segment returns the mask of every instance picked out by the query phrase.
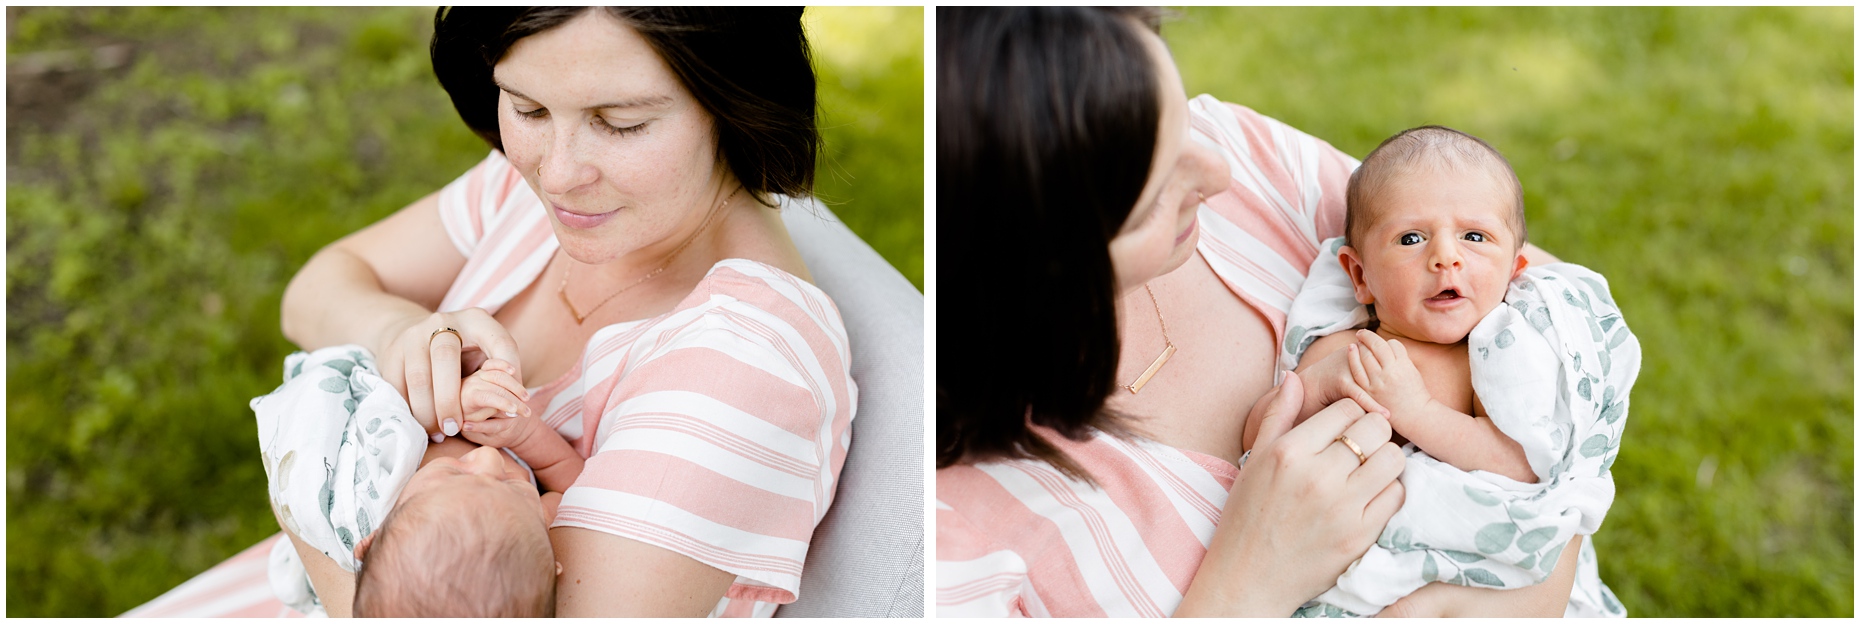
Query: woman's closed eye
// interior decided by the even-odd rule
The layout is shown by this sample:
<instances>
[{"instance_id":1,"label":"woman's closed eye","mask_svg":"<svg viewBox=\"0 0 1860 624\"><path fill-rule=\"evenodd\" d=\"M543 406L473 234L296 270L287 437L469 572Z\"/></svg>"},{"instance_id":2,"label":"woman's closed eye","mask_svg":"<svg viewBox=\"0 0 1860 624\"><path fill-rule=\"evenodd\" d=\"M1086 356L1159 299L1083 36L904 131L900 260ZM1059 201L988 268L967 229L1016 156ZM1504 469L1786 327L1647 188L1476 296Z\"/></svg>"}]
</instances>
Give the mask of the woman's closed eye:
<instances>
[{"instance_id":1,"label":"woman's closed eye","mask_svg":"<svg viewBox=\"0 0 1860 624\"><path fill-rule=\"evenodd\" d=\"M597 116L594 123L597 127L610 134L620 136L644 132L649 122L642 122L628 126L617 126L610 123L603 118Z\"/></svg>"},{"instance_id":2,"label":"woman's closed eye","mask_svg":"<svg viewBox=\"0 0 1860 624\"><path fill-rule=\"evenodd\" d=\"M628 126L617 126L600 117L596 116L591 123L597 128L608 134L619 136L634 134L645 131L649 122L643 122ZM542 119L548 116L547 109L540 107L527 110L513 101L511 105L513 112L520 116L531 119Z\"/></svg>"}]
</instances>

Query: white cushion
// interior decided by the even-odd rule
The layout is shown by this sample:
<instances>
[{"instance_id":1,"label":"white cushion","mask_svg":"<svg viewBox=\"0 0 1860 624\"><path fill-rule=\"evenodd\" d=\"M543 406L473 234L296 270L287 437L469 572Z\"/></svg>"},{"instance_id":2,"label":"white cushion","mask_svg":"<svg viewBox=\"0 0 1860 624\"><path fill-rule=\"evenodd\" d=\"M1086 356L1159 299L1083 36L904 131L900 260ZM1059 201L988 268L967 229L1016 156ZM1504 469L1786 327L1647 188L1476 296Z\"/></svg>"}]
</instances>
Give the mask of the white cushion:
<instances>
[{"instance_id":1,"label":"white cushion","mask_svg":"<svg viewBox=\"0 0 1860 624\"><path fill-rule=\"evenodd\" d=\"M832 506L814 533L796 601L779 608L775 617L923 617L925 488L924 298L909 281L816 200L783 202L783 218L817 285L835 300L844 321L852 348L852 375L860 393L852 428L852 441Z\"/></svg>"}]
</instances>

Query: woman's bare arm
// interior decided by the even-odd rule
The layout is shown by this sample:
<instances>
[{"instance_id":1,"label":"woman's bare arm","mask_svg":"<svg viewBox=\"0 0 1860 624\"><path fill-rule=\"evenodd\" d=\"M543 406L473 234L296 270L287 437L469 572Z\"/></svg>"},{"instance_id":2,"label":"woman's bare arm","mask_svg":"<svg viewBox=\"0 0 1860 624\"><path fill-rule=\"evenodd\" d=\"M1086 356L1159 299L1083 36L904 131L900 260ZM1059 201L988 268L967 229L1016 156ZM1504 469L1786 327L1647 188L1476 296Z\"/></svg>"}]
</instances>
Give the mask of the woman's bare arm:
<instances>
[{"instance_id":1,"label":"woman's bare arm","mask_svg":"<svg viewBox=\"0 0 1860 624\"><path fill-rule=\"evenodd\" d=\"M353 604L356 578L355 574L344 570L323 553L308 545L287 529L283 532L296 550L319 600L323 605L328 616L334 618L350 618Z\"/></svg>"},{"instance_id":2,"label":"woman's bare arm","mask_svg":"<svg viewBox=\"0 0 1860 624\"><path fill-rule=\"evenodd\" d=\"M359 344L380 355L399 330L433 312L464 265L466 260L452 244L439 217L437 191L417 201L385 219L338 240L316 253L293 278L283 295L281 321L284 335L302 348L312 349L341 344Z\"/></svg>"},{"instance_id":3,"label":"woman's bare arm","mask_svg":"<svg viewBox=\"0 0 1860 624\"><path fill-rule=\"evenodd\" d=\"M557 527L550 530L552 542L563 571L558 578L556 616L561 617L703 617L713 609L734 581L734 575L674 552L630 539L577 527Z\"/></svg>"}]
</instances>

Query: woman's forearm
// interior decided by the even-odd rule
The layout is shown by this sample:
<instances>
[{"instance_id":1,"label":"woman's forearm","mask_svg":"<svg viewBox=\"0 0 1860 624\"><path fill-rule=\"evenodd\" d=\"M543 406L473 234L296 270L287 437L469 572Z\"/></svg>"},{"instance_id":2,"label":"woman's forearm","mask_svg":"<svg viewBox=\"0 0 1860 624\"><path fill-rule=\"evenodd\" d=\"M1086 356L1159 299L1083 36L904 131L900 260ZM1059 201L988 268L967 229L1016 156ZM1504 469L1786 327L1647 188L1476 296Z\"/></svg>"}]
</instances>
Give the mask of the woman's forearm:
<instances>
[{"instance_id":1,"label":"woman's forearm","mask_svg":"<svg viewBox=\"0 0 1860 624\"><path fill-rule=\"evenodd\" d=\"M418 304L387 292L371 267L357 255L333 245L318 252L291 280L282 298L281 323L284 336L305 350L343 344L359 344L379 355L395 335L431 312Z\"/></svg>"},{"instance_id":2,"label":"woman's forearm","mask_svg":"<svg viewBox=\"0 0 1860 624\"><path fill-rule=\"evenodd\" d=\"M439 212L438 192L422 198L382 220L329 245L313 256L288 284L282 300L281 323L284 335L302 348L313 349L342 344L360 344L378 356L398 333L434 311L466 261L449 238Z\"/></svg>"},{"instance_id":3,"label":"woman's forearm","mask_svg":"<svg viewBox=\"0 0 1860 624\"><path fill-rule=\"evenodd\" d=\"M354 574L344 570L323 553L307 545L286 529L283 534L290 540L302 563L319 600L322 604L329 617L341 618L350 617L354 599L356 578Z\"/></svg>"}]
</instances>

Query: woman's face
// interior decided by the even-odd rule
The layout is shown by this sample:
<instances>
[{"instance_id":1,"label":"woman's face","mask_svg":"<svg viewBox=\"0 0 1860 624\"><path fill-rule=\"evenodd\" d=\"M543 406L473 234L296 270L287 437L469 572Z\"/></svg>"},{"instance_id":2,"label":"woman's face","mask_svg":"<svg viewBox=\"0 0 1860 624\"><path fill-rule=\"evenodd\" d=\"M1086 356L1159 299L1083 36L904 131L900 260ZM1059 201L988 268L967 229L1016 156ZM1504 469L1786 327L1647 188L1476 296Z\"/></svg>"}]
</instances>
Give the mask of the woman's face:
<instances>
[{"instance_id":1,"label":"woman's face","mask_svg":"<svg viewBox=\"0 0 1860 624\"><path fill-rule=\"evenodd\" d=\"M499 123L506 156L541 199L564 251L578 261L597 265L636 251L667 253L700 225L722 184L712 119L688 92L666 64L638 33L600 9L589 10L562 25L517 41L493 70L499 89Z\"/></svg>"},{"instance_id":2,"label":"woman's face","mask_svg":"<svg viewBox=\"0 0 1860 624\"><path fill-rule=\"evenodd\" d=\"M1152 279L1180 267L1192 253L1198 240L1196 213L1202 197L1215 195L1228 187L1230 178L1227 164L1213 150L1189 139L1187 102L1181 79L1161 38L1147 29L1137 27L1157 66L1162 108L1157 147L1145 187L1122 229L1109 245L1119 287L1123 292L1135 289Z\"/></svg>"}]
</instances>

